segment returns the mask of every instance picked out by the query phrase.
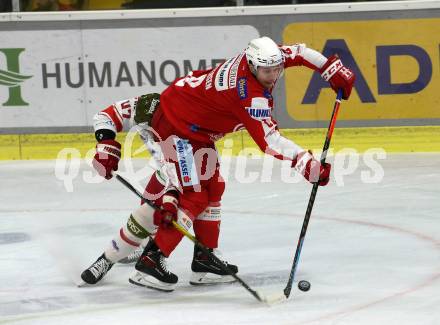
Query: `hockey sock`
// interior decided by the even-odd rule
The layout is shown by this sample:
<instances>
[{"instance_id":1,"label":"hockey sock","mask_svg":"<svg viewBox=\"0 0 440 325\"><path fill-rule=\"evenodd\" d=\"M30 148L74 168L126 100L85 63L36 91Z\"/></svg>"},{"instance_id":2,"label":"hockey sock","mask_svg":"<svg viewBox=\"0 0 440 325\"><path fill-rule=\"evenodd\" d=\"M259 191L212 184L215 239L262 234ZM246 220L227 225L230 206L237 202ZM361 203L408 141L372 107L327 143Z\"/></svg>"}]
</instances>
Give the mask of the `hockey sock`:
<instances>
[{"instance_id":1,"label":"hockey sock","mask_svg":"<svg viewBox=\"0 0 440 325\"><path fill-rule=\"evenodd\" d=\"M218 240L220 231L221 215L221 210L220 203L210 203L210 205L195 219L194 224L194 232L198 240L204 245L209 248L218 248Z\"/></svg>"},{"instance_id":2,"label":"hockey sock","mask_svg":"<svg viewBox=\"0 0 440 325\"><path fill-rule=\"evenodd\" d=\"M114 263L126 257L136 249L145 238L155 233L157 228L153 222L153 216L154 210L148 204L143 204L135 211L130 216L126 224L120 230L117 236L114 237L105 251L105 256Z\"/></svg>"},{"instance_id":3,"label":"hockey sock","mask_svg":"<svg viewBox=\"0 0 440 325\"><path fill-rule=\"evenodd\" d=\"M168 257L171 253L177 246L183 237L181 233L173 227L160 227L157 232L154 239L157 245L165 256ZM184 228L188 231L192 226L192 221L190 217L186 213L181 210L178 210L178 218L177 222Z\"/></svg>"},{"instance_id":4,"label":"hockey sock","mask_svg":"<svg viewBox=\"0 0 440 325\"><path fill-rule=\"evenodd\" d=\"M156 171L151 177L144 191L144 197L155 202L158 205L160 205L160 200L159 202L156 200L160 199L162 194L164 194L165 184L166 182L161 175L159 171ZM142 201L141 204L143 203Z\"/></svg>"}]
</instances>

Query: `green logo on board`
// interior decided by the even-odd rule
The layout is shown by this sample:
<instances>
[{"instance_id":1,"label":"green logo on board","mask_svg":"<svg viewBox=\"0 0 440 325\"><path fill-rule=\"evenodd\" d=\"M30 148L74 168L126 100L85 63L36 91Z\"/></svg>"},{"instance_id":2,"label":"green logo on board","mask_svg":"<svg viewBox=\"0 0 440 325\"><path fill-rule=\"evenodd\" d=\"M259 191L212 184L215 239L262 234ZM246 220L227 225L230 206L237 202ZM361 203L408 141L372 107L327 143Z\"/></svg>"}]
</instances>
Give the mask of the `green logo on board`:
<instances>
[{"instance_id":1,"label":"green logo on board","mask_svg":"<svg viewBox=\"0 0 440 325\"><path fill-rule=\"evenodd\" d=\"M29 104L23 100L21 93L21 84L26 80L33 76L27 76L20 74L19 58L20 54L26 49L22 48L7 48L1 49L0 47L0 51L5 55L6 59L7 70L0 69L0 84L9 88L9 96L6 102L3 103L3 106L28 106Z\"/></svg>"}]
</instances>

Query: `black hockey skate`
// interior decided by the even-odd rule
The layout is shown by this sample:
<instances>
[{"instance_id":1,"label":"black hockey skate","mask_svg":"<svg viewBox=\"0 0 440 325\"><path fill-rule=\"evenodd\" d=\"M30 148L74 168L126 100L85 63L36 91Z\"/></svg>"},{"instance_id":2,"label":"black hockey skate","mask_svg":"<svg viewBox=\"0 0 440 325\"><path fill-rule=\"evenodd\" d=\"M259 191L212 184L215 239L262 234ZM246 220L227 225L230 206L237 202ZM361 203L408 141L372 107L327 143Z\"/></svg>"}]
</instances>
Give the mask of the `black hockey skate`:
<instances>
[{"instance_id":1,"label":"black hockey skate","mask_svg":"<svg viewBox=\"0 0 440 325\"><path fill-rule=\"evenodd\" d=\"M212 260L199 248L195 244L194 251L193 260L191 266L193 272L190 280L190 284L195 285L215 284L222 283L230 283L236 281L233 276L226 272L220 268L219 264ZM238 271L238 267L225 261L223 262L232 273L236 274ZM211 249L208 249L212 252L221 260L221 256L219 251Z\"/></svg>"},{"instance_id":2,"label":"black hockey skate","mask_svg":"<svg viewBox=\"0 0 440 325\"><path fill-rule=\"evenodd\" d=\"M166 263L166 259L153 240L150 240L144 250L135 266L136 272L129 277L129 282L136 285L142 286L161 291L169 292L173 291L178 280L178 277L167 269Z\"/></svg>"},{"instance_id":3,"label":"black hockey skate","mask_svg":"<svg viewBox=\"0 0 440 325\"><path fill-rule=\"evenodd\" d=\"M114 264L109 260L106 258L104 252L90 267L82 272L81 277L84 282L88 284L93 285L100 281L106 274L111 268Z\"/></svg>"}]
</instances>

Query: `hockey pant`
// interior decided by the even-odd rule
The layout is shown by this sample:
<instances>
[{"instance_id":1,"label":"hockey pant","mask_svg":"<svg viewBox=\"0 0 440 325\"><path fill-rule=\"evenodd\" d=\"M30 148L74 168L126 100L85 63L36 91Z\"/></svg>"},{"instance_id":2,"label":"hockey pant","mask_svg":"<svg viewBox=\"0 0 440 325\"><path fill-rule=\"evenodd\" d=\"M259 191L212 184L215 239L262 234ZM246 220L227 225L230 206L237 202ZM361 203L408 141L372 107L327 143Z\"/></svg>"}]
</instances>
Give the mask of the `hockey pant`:
<instances>
[{"instance_id":1,"label":"hockey pant","mask_svg":"<svg viewBox=\"0 0 440 325\"><path fill-rule=\"evenodd\" d=\"M201 243L210 248L217 248L220 229L221 215L221 208L220 201L225 187L224 182L220 175L216 174L212 179L208 187L199 192L187 191L180 195L178 218L178 222L188 230L193 225L195 234L197 238ZM147 204L143 203L140 207L133 212L128 219L126 224L120 229L118 234L111 242L105 252L106 257L113 262L116 262L132 253L140 244L144 240L151 235L155 235L155 242L164 254L168 257L182 239L182 235L172 227L168 228L158 228L153 222L154 209ZM160 197L153 201L157 205L161 205L161 198L158 194L162 193L164 188L164 183L159 174L154 172L144 192L145 197Z\"/></svg>"}]
</instances>

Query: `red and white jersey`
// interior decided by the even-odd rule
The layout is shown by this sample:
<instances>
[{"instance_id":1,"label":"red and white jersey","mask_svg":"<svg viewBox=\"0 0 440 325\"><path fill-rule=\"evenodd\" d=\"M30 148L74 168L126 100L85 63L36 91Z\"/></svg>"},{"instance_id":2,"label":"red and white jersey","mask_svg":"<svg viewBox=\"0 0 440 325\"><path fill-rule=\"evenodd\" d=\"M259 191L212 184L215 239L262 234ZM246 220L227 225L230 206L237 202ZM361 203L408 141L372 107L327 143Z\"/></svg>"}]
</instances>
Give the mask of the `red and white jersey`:
<instances>
[{"instance_id":1,"label":"red and white jersey","mask_svg":"<svg viewBox=\"0 0 440 325\"><path fill-rule=\"evenodd\" d=\"M264 89L251 73L247 64L245 54L241 54L235 57L231 58L215 69L192 71L188 76L178 79L161 94L161 106L167 118L184 137L201 142L211 143L221 138L226 134L247 127L251 130L265 122L271 122L271 110L273 103L271 92ZM257 136L256 140L262 138Z\"/></svg>"},{"instance_id":2,"label":"red and white jersey","mask_svg":"<svg viewBox=\"0 0 440 325\"><path fill-rule=\"evenodd\" d=\"M176 129L180 136L203 143L211 143L221 138L226 134L245 128L257 144L261 150L280 159L293 159L302 148L280 134L278 130L276 121L272 118L272 112L274 108L272 89L265 89L257 80L250 70L244 51L237 55L227 60L221 65L214 69L193 71L188 76L177 79L167 88L163 91L160 97L160 104L167 118ZM296 44L292 46L279 46L284 55L284 68L303 65L316 70L322 67L327 59L318 52L308 48L303 44ZM136 98L120 102L98 114L106 114L115 125L106 127L101 115L101 123L95 118L95 129L102 127L115 129L120 132L124 118L131 118Z\"/></svg>"}]
</instances>

